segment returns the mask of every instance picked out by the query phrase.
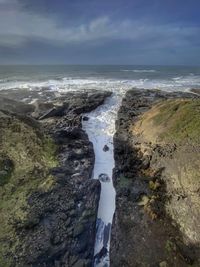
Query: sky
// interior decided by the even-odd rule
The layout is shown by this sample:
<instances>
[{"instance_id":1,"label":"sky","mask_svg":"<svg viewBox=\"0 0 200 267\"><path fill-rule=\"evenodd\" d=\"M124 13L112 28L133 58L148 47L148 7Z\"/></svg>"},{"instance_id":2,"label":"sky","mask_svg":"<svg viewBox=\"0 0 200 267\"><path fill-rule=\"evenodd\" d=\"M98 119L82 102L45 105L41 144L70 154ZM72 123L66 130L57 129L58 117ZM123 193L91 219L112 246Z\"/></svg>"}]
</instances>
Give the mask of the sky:
<instances>
[{"instance_id":1,"label":"sky","mask_svg":"<svg viewBox=\"0 0 200 267\"><path fill-rule=\"evenodd\" d=\"M0 64L105 64L158 65L200 65L200 0L0 0Z\"/></svg>"}]
</instances>

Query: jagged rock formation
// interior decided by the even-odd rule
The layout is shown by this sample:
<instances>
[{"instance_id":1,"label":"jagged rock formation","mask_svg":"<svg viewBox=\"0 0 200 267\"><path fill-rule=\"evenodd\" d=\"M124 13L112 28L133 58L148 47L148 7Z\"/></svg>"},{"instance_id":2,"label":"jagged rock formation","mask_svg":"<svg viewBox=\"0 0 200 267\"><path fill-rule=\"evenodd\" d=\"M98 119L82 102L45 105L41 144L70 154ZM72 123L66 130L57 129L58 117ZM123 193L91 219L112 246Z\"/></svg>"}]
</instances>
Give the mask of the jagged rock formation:
<instances>
[{"instance_id":1,"label":"jagged rock formation","mask_svg":"<svg viewBox=\"0 0 200 267\"><path fill-rule=\"evenodd\" d=\"M145 267L149 266L172 267L200 266L200 230L199 226L200 212L200 198L199 194L200 184L199 168L200 158L199 150L200 146L199 130L200 102L198 96L188 93L169 93L153 90L130 90L126 95L119 110L116 125L117 130L114 140L116 166L115 171L115 185L117 193L116 202L116 211L112 228L111 249L111 266Z\"/></svg>"},{"instance_id":2,"label":"jagged rock formation","mask_svg":"<svg viewBox=\"0 0 200 267\"><path fill-rule=\"evenodd\" d=\"M1 200L0 213L0 266L57 266L77 266L92 266L97 212L100 190L99 180L90 180L94 162L94 156L93 147L86 133L82 130L81 117L82 112L90 111L100 105L110 93L93 91L89 92L64 94L59 98L48 98L48 102L37 101L37 105L29 105L12 100L12 91L10 99L0 97L0 196ZM59 111L52 113L51 109ZM32 118L31 113L37 120Z\"/></svg>"}]
</instances>

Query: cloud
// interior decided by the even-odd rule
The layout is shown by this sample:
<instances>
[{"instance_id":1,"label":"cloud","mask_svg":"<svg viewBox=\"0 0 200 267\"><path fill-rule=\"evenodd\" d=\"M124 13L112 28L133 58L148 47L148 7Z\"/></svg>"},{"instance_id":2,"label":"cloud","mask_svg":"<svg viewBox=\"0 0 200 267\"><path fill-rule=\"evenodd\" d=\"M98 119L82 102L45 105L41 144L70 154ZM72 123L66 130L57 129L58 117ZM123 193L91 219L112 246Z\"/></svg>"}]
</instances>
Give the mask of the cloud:
<instances>
[{"instance_id":1,"label":"cloud","mask_svg":"<svg viewBox=\"0 0 200 267\"><path fill-rule=\"evenodd\" d=\"M42 42L57 46L64 46L68 44L75 44L90 43L99 44L115 40L124 40L129 41L136 45L147 47L177 47L186 45L190 45L192 41L200 35L200 31L199 27L180 26L175 24L165 24L155 25L148 22L131 20L126 19L119 21L113 20L107 16L97 18L90 21L89 22L74 26L62 25L59 21L47 14L43 15L29 12L23 8L17 0L0 0L0 46L9 47L20 47L31 41Z\"/></svg>"},{"instance_id":2,"label":"cloud","mask_svg":"<svg viewBox=\"0 0 200 267\"><path fill-rule=\"evenodd\" d=\"M11 0L0 0L0 4L7 4L9 2L14 2Z\"/></svg>"}]
</instances>

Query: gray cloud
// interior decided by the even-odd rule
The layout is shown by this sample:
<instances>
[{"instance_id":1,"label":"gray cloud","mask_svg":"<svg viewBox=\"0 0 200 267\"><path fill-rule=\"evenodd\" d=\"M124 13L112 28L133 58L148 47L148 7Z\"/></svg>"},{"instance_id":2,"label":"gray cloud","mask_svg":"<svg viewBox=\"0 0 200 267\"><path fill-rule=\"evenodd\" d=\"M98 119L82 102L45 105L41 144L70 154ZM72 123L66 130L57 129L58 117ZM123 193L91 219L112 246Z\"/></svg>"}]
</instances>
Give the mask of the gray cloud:
<instances>
[{"instance_id":1,"label":"gray cloud","mask_svg":"<svg viewBox=\"0 0 200 267\"><path fill-rule=\"evenodd\" d=\"M62 25L53 17L46 15L37 14L28 12L21 7L20 3L15 0L0 0L0 27L0 46L13 47L21 47L31 40L48 43L53 45L62 46L73 43L77 44L87 42L97 44L104 43L111 40L128 40L136 44L139 43L144 46L165 47L173 46L177 47L186 45L190 45L191 42L195 37L200 35L200 31L199 27L188 27L190 26L180 27L177 25L168 24L154 25L148 22L130 20L114 21L109 16L100 17L92 20L87 23L74 26Z\"/></svg>"},{"instance_id":2,"label":"gray cloud","mask_svg":"<svg viewBox=\"0 0 200 267\"><path fill-rule=\"evenodd\" d=\"M77 64L81 63L100 64L106 63L111 64L190 64L200 64L198 55L200 51L200 28L196 26L198 23L189 24L187 20L183 21L175 20L172 24L172 20L167 20L163 19L158 22L147 16L137 17L127 16L123 13L121 17L112 15L98 16L96 17L86 16L86 19L82 17L78 17L71 12L69 17L65 18L65 13L60 14L58 10L50 13L40 11L39 13L36 11L40 6L34 2L35 7L25 5L26 0L0 0L0 64L15 63L58 63ZM95 14L102 14L100 11Z\"/></svg>"}]
</instances>

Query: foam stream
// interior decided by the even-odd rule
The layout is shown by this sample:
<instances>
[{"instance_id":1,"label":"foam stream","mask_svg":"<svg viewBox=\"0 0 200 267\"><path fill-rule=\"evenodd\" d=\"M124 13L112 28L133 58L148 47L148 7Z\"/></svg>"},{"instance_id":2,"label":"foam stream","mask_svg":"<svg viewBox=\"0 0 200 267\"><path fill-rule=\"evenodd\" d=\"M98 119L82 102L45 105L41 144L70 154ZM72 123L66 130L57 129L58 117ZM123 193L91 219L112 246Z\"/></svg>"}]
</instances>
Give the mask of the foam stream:
<instances>
[{"instance_id":1,"label":"foam stream","mask_svg":"<svg viewBox=\"0 0 200 267\"><path fill-rule=\"evenodd\" d=\"M101 182L101 191L98 212L97 226L95 248L94 256L101 252L102 248L106 249L106 254L105 252L101 259L96 258L94 266L102 267L109 266L109 257L110 237L110 233L113 216L115 209L115 190L113 184L112 178L112 174L114 166L113 143L113 136L115 132L115 122L118 108L120 104L121 96L114 94L109 98L108 98L104 104L92 112L87 114L89 120L83 123L83 127L86 131L88 135L91 142L93 143L95 155L95 163L93 177L94 179L98 179L99 175L103 173L109 175L110 181ZM109 148L109 150L105 152L103 149L106 144Z\"/></svg>"}]
</instances>

